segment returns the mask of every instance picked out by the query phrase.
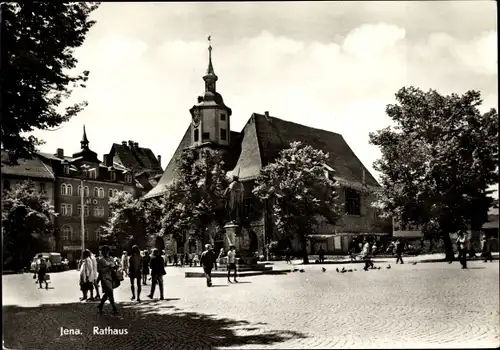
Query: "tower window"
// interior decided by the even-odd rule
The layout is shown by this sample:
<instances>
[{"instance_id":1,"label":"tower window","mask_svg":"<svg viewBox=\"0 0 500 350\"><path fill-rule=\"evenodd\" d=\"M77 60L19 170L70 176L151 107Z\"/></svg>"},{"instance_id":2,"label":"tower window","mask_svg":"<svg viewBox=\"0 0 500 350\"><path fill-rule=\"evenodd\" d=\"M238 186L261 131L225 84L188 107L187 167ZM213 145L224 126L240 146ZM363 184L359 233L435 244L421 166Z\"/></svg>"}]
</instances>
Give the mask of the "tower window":
<instances>
[{"instance_id":1,"label":"tower window","mask_svg":"<svg viewBox=\"0 0 500 350\"><path fill-rule=\"evenodd\" d=\"M222 113L220 115L220 119L221 121L225 121L226 119L226 115Z\"/></svg>"},{"instance_id":2,"label":"tower window","mask_svg":"<svg viewBox=\"0 0 500 350\"><path fill-rule=\"evenodd\" d=\"M209 132L206 132L202 133L202 138L203 140L207 140L211 137L210 136Z\"/></svg>"},{"instance_id":3,"label":"tower window","mask_svg":"<svg viewBox=\"0 0 500 350\"><path fill-rule=\"evenodd\" d=\"M199 140L199 131L200 130L196 129L194 131L194 142L198 142Z\"/></svg>"},{"instance_id":4,"label":"tower window","mask_svg":"<svg viewBox=\"0 0 500 350\"><path fill-rule=\"evenodd\" d=\"M226 129L222 129L221 127L220 132L221 141L222 140L227 140L227 134Z\"/></svg>"}]
</instances>

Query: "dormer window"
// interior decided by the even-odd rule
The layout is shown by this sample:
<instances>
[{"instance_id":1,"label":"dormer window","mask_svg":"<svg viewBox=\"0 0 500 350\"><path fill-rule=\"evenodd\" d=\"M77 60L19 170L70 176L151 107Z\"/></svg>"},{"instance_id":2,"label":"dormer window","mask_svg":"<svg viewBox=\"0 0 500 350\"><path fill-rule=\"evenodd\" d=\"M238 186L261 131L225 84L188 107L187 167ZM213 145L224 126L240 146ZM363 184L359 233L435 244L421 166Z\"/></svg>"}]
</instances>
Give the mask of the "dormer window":
<instances>
[{"instance_id":1,"label":"dormer window","mask_svg":"<svg viewBox=\"0 0 500 350\"><path fill-rule=\"evenodd\" d=\"M116 174L115 170L111 170L110 173L110 179L113 181L117 180L116 179Z\"/></svg>"},{"instance_id":2,"label":"dormer window","mask_svg":"<svg viewBox=\"0 0 500 350\"><path fill-rule=\"evenodd\" d=\"M95 169L92 169L88 170L88 177L91 179L96 179L97 177L97 170Z\"/></svg>"},{"instance_id":3,"label":"dormer window","mask_svg":"<svg viewBox=\"0 0 500 350\"><path fill-rule=\"evenodd\" d=\"M130 174L125 174L125 182L131 183L132 181L132 175Z\"/></svg>"},{"instance_id":4,"label":"dormer window","mask_svg":"<svg viewBox=\"0 0 500 350\"><path fill-rule=\"evenodd\" d=\"M65 175L69 175L70 170L69 165L65 164L63 166L63 172Z\"/></svg>"}]
</instances>

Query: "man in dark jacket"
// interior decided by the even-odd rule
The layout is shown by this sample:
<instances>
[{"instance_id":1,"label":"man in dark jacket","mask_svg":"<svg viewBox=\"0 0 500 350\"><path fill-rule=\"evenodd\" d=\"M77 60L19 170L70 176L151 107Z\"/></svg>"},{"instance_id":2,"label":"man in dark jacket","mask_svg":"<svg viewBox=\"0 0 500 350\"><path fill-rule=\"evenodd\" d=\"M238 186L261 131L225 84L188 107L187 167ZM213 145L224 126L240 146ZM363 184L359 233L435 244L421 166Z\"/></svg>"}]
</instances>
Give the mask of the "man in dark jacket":
<instances>
[{"instance_id":1,"label":"man in dark jacket","mask_svg":"<svg viewBox=\"0 0 500 350\"><path fill-rule=\"evenodd\" d=\"M404 246L403 242L402 242L398 239L396 242L395 247L395 251L397 259L396 260L396 265L400 260L401 264L404 264L402 257Z\"/></svg>"},{"instance_id":2,"label":"man in dark jacket","mask_svg":"<svg viewBox=\"0 0 500 350\"><path fill-rule=\"evenodd\" d=\"M160 293L160 300L164 300L163 277L166 273L164 265L164 260L160 253L157 249L153 249L153 257L151 258L150 265L151 270L152 282L151 291L148 297L152 299L153 297L156 285L157 284L159 285Z\"/></svg>"},{"instance_id":3,"label":"man in dark jacket","mask_svg":"<svg viewBox=\"0 0 500 350\"><path fill-rule=\"evenodd\" d=\"M217 269L217 258L210 244L206 244L205 246L205 250L201 255L200 264L203 268L206 278L207 286L210 287L212 286L211 275L212 270L215 265L215 269Z\"/></svg>"}]
</instances>

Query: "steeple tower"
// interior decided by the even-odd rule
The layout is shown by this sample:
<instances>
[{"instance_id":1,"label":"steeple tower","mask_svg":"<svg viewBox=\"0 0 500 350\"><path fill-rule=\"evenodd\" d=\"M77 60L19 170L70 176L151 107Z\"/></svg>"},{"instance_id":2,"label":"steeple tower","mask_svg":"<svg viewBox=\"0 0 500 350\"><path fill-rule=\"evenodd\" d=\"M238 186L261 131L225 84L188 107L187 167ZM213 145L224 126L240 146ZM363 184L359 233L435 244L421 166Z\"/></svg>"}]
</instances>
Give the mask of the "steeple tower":
<instances>
[{"instance_id":1,"label":"steeple tower","mask_svg":"<svg viewBox=\"0 0 500 350\"><path fill-rule=\"evenodd\" d=\"M205 84L205 91L203 95L198 97L198 103L193 106L190 110L192 121L191 131L192 139L191 146L198 146L208 144L229 147L231 143L230 123L231 109L225 105L222 96L216 90L216 83L218 78L214 71L211 53L212 53L211 36L208 36L208 66L206 73L203 77Z\"/></svg>"},{"instance_id":2,"label":"steeple tower","mask_svg":"<svg viewBox=\"0 0 500 350\"><path fill-rule=\"evenodd\" d=\"M89 142L87 138L85 126L84 124L83 129L83 135L81 143L81 149L83 150L87 150L89 145Z\"/></svg>"},{"instance_id":3,"label":"steeple tower","mask_svg":"<svg viewBox=\"0 0 500 350\"><path fill-rule=\"evenodd\" d=\"M208 91L214 93L216 92L216 82L218 78L214 71L211 54L212 50L211 41L211 36L208 36L209 46L208 45L209 60L208 67L206 73L206 74L203 78L205 82L205 91L208 92Z\"/></svg>"}]
</instances>

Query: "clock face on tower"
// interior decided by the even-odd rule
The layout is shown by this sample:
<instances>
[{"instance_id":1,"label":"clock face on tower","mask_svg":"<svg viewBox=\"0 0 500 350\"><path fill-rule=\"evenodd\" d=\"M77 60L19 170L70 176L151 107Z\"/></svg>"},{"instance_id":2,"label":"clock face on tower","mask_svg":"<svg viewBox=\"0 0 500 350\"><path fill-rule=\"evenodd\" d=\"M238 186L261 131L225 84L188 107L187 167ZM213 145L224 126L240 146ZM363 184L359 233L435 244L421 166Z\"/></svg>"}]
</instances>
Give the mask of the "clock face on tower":
<instances>
[{"instance_id":1,"label":"clock face on tower","mask_svg":"<svg viewBox=\"0 0 500 350\"><path fill-rule=\"evenodd\" d=\"M199 125L200 121L200 111L199 109L195 109L193 112L193 124L196 128Z\"/></svg>"}]
</instances>

